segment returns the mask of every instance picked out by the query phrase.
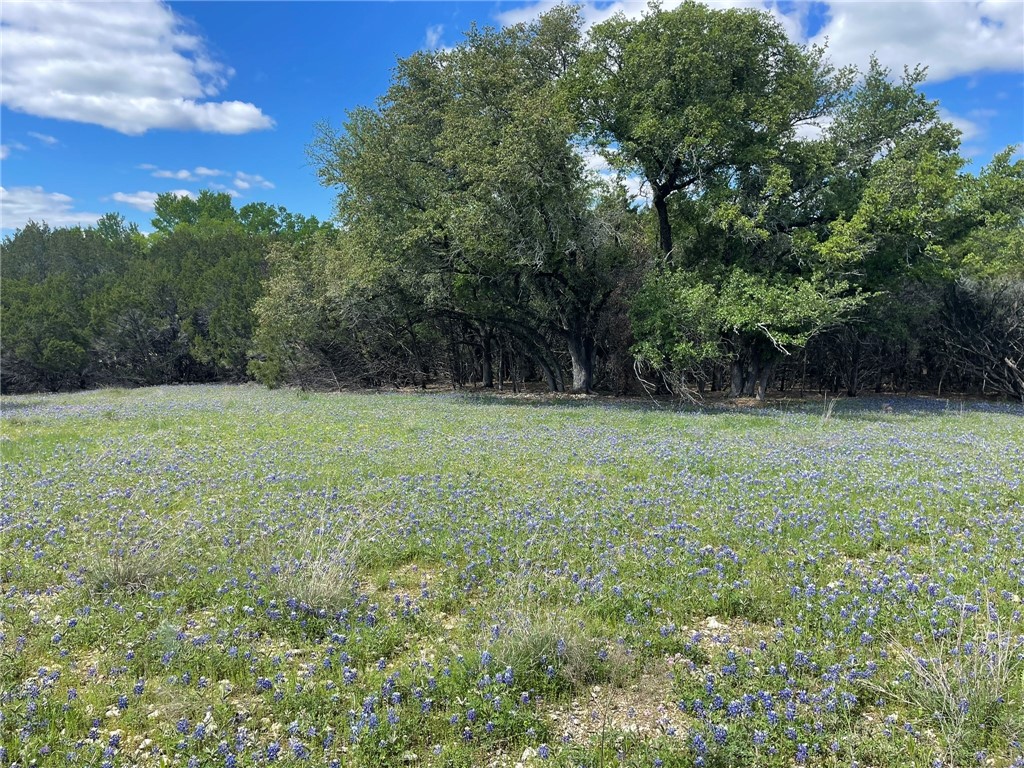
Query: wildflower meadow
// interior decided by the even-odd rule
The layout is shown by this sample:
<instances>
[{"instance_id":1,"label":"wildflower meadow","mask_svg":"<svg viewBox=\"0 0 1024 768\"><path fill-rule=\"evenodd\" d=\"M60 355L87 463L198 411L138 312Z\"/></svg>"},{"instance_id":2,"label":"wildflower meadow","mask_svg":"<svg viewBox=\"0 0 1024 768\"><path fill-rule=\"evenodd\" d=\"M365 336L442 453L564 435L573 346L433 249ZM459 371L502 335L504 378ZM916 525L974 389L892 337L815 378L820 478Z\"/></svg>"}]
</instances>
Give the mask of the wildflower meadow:
<instances>
[{"instance_id":1,"label":"wildflower meadow","mask_svg":"<svg viewBox=\"0 0 1024 768\"><path fill-rule=\"evenodd\" d=\"M864 399L749 409L680 407L599 399L546 401L450 394L311 394L246 386L179 387L3 397L0 536L0 766L603 766L1024 766L1024 407L918 398Z\"/></svg>"}]
</instances>

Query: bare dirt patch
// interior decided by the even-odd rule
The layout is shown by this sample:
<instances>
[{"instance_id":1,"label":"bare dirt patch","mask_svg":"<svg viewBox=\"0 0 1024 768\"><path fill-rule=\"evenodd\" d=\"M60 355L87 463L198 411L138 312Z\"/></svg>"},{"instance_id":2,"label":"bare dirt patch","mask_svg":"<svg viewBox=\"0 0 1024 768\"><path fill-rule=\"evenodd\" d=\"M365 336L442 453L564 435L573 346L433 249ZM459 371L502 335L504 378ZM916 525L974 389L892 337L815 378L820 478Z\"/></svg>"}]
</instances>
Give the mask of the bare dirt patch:
<instances>
[{"instance_id":1,"label":"bare dirt patch","mask_svg":"<svg viewBox=\"0 0 1024 768\"><path fill-rule=\"evenodd\" d=\"M673 697L674 672L672 656L658 661L653 668L623 686L603 685L591 686L565 706L551 711L549 715L553 729L559 737L579 743L593 743L609 739L613 740L625 733L649 736L684 733L690 721L686 714L680 711Z\"/></svg>"}]
</instances>

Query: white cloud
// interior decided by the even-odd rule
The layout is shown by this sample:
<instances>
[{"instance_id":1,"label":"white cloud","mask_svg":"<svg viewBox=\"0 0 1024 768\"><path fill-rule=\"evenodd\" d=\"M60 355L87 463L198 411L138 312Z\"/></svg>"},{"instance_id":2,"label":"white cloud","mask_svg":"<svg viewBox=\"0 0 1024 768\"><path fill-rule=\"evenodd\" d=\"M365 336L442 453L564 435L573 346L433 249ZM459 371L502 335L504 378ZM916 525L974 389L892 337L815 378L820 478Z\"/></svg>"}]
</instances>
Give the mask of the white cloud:
<instances>
[{"instance_id":1,"label":"white cloud","mask_svg":"<svg viewBox=\"0 0 1024 768\"><path fill-rule=\"evenodd\" d=\"M79 225L91 226L100 218L101 214L88 212L74 211L73 198L62 193L46 192L41 186L5 188L0 185L0 229L11 230L22 228L30 221L45 222L52 227L63 227Z\"/></svg>"},{"instance_id":2,"label":"white cloud","mask_svg":"<svg viewBox=\"0 0 1024 768\"><path fill-rule=\"evenodd\" d=\"M49 135L36 132L28 132L29 136L34 138L39 141L39 142L48 146L54 146L60 143L56 137Z\"/></svg>"},{"instance_id":3,"label":"white cloud","mask_svg":"<svg viewBox=\"0 0 1024 768\"><path fill-rule=\"evenodd\" d=\"M1024 3L989 1L973 2L938 0L902 0L887 2L831 2L828 22L810 42L821 43L827 39L829 55L836 64L852 63L865 68L871 54L875 53L881 63L899 73L904 66L926 65L930 81L943 81L957 76L986 71L1018 72L1024 70Z\"/></svg>"},{"instance_id":4,"label":"white cloud","mask_svg":"<svg viewBox=\"0 0 1024 768\"><path fill-rule=\"evenodd\" d=\"M585 29L605 21L618 13L630 18L639 18L649 9L648 0L616 0L608 3L585 2L579 7ZM777 2L762 2L758 0L707 0L705 4L716 9L737 8L754 8L768 11L778 18L791 36L799 35L800 21L806 16L807 4L799 3L797 8L788 16L780 11ZM563 0L539 0L537 2L499 13L496 18L502 25L508 25L532 21L542 14L561 4ZM681 4L682 0L667 0L659 6L664 10L670 10Z\"/></svg>"},{"instance_id":5,"label":"white cloud","mask_svg":"<svg viewBox=\"0 0 1024 768\"><path fill-rule=\"evenodd\" d=\"M261 176L256 174L250 174L239 171L235 173L234 185L237 189L244 190L254 187L265 189L272 189L275 185Z\"/></svg>"},{"instance_id":6,"label":"white cloud","mask_svg":"<svg viewBox=\"0 0 1024 768\"><path fill-rule=\"evenodd\" d=\"M17 141L13 141L6 144L0 145L0 160L8 158L14 150L19 152L28 151L29 148L25 145Z\"/></svg>"},{"instance_id":7,"label":"white cloud","mask_svg":"<svg viewBox=\"0 0 1024 768\"><path fill-rule=\"evenodd\" d=\"M158 169L151 174L155 178L164 178L180 180L194 180L194 177L191 171L184 169L174 171Z\"/></svg>"},{"instance_id":8,"label":"white cloud","mask_svg":"<svg viewBox=\"0 0 1024 768\"><path fill-rule=\"evenodd\" d=\"M251 102L209 100L224 88L233 71L210 56L202 38L186 29L186 22L158 0L129 3L78 3L49 1L45 3L10 2L0 5L4 44L0 80L2 103L11 109L33 115L100 125L133 136L154 129L174 129L236 134L272 127L273 121Z\"/></svg>"},{"instance_id":9,"label":"white cloud","mask_svg":"<svg viewBox=\"0 0 1024 768\"><path fill-rule=\"evenodd\" d=\"M954 114L943 108L939 108L939 118L950 123L961 132L963 141L967 142L980 137L985 133L984 128L977 122L968 118Z\"/></svg>"},{"instance_id":10,"label":"white cloud","mask_svg":"<svg viewBox=\"0 0 1024 768\"><path fill-rule=\"evenodd\" d=\"M592 146L582 146L579 151L580 155L583 159L584 169L589 173L595 173L600 176L611 173L611 167L608 163L607 159Z\"/></svg>"},{"instance_id":11,"label":"white cloud","mask_svg":"<svg viewBox=\"0 0 1024 768\"><path fill-rule=\"evenodd\" d=\"M642 207L646 207L652 204L653 198L650 187L646 180L642 177L637 175L630 175L621 178L622 183L625 185L628 199Z\"/></svg>"},{"instance_id":12,"label":"white cloud","mask_svg":"<svg viewBox=\"0 0 1024 768\"><path fill-rule=\"evenodd\" d=\"M146 163L136 166L140 170L149 171L152 177L160 179L170 179L178 181L187 181L200 182L211 189L219 191L226 191L234 197L240 196L240 190L259 189L275 189L275 184L259 174L252 174L240 171L230 172L199 165L192 169L162 169L155 165ZM229 185L212 181L211 179L226 176L232 177ZM141 194L154 195L157 193L137 193Z\"/></svg>"},{"instance_id":13,"label":"white cloud","mask_svg":"<svg viewBox=\"0 0 1024 768\"><path fill-rule=\"evenodd\" d=\"M170 179L185 181L194 181L201 177L213 177L226 175L224 171L203 166L198 166L193 169L180 169L174 170L162 169L155 165L146 163L135 167L141 170L150 171L153 178Z\"/></svg>"},{"instance_id":14,"label":"white cloud","mask_svg":"<svg viewBox=\"0 0 1024 768\"><path fill-rule=\"evenodd\" d=\"M110 198L117 202L129 205L142 211L152 211L158 193L147 191L139 191L134 193L115 192Z\"/></svg>"},{"instance_id":15,"label":"white cloud","mask_svg":"<svg viewBox=\"0 0 1024 768\"><path fill-rule=\"evenodd\" d=\"M214 183L209 185L211 189L227 194L234 199L242 196L239 191L222 184L218 184Z\"/></svg>"},{"instance_id":16,"label":"white cloud","mask_svg":"<svg viewBox=\"0 0 1024 768\"><path fill-rule=\"evenodd\" d=\"M795 139L803 141L812 141L820 139L831 124L834 122L834 118L830 116L824 116L816 119L798 123L795 128Z\"/></svg>"},{"instance_id":17,"label":"white cloud","mask_svg":"<svg viewBox=\"0 0 1024 768\"><path fill-rule=\"evenodd\" d=\"M425 48L428 50L434 50L438 48L442 38L444 30L444 25L438 23L438 25L427 26L425 38Z\"/></svg>"},{"instance_id":18,"label":"white cloud","mask_svg":"<svg viewBox=\"0 0 1024 768\"><path fill-rule=\"evenodd\" d=\"M621 184L625 186L628 198L633 202L643 207L651 204L650 187L644 178L636 174L629 174L618 171L612 167L608 160L593 147L585 146L578 150L584 162L585 169L596 181L611 185Z\"/></svg>"},{"instance_id":19,"label":"white cloud","mask_svg":"<svg viewBox=\"0 0 1024 768\"><path fill-rule=\"evenodd\" d=\"M145 212L149 212L153 210L155 201L159 194L166 194L149 191L140 191L132 193L115 192L109 199L128 205ZM194 193L187 190L174 190L169 193L179 197L195 197Z\"/></svg>"},{"instance_id":20,"label":"white cloud","mask_svg":"<svg viewBox=\"0 0 1024 768\"><path fill-rule=\"evenodd\" d=\"M838 0L828 3L827 22L810 38L807 33L807 15L811 3L789 3L785 11L776 0L724 0L705 4L715 8L755 8L768 11L780 22L793 41L818 44L828 43L829 56L836 65L854 64L865 68L873 52L882 64L899 74L905 66L926 65L930 81L943 81L957 76L987 71L1024 72L1024 4L1016 0L895 0L873 2ZM586 27L601 22L620 12L634 19L647 10L647 3L634 0L619 0L610 4L585 3L581 10ZM501 24L513 24L534 19L557 4L551 0L542 1L497 14ZM661 6L668 10L679 4L677 0L671 0Z\"/></svg>"}]
</instances>

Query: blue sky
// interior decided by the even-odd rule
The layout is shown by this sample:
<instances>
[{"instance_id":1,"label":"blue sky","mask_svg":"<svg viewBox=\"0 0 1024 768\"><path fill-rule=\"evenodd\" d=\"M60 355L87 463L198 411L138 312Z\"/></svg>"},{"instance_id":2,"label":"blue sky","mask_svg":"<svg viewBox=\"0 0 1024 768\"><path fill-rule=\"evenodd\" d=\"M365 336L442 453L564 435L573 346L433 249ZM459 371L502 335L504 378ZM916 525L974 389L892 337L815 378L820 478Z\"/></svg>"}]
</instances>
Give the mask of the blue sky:
<instances>
[{"instance_id":1,"label":"blue sky","mask_svg":"<svg viewBox=\"0 0 1024 768\"><path fill-rule=\"evenodd\" d=\"M71 4L4 0L0 12L3 28L0 123L0 224L6 234L33 218L55 225L90 224L102 213L115 210L148 231L153 198L160 192L193 193L208 187L232 192L238 206L259 200L323 218L331 216L333 193L319 186L304 154L318 120L339 124L349 108L372 103L386 88L395 59L423 48L456 44L469 24L497 25L532 19L551 3L445 2L124 2ZM809 2L735 0L710 4L763 8L775 14L797 41L821 43L827 38L834 63L864 65L873 51L897 72L904 64L925 63L931 73L924 89L963 132L963 151L978 167L1006 145L1024 143L1024 2L1015 1ZM620 11L639 15L646 3L602 2L583 6L589 24Z\"/></svg>"}]
</instances>

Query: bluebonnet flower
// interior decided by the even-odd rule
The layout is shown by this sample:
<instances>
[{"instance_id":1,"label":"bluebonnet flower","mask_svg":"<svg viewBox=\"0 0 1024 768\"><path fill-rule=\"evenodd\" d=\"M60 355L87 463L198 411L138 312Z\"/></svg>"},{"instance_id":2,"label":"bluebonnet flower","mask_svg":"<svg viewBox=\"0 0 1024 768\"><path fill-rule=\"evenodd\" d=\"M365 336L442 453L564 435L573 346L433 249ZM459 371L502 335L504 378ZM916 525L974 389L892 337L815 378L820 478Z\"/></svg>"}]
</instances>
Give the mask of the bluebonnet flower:
<instances>
[{"instance_id":1,"label":"bluebonnet flower","mask_svg":"<svg viewBox=\"0 0 1024 768\"><path fill-rule=\"evenodd\" d=\"M800 743L797 747L795 757L795 761L799 764L805 764L808 758L808 745L805 743Z\"/></svg>"},{"instance_id":2,"label":"bluebonnet flower","mask_svg":"<svg viewBox=\"0 0 1024 768\"><path fill-rule=\"evenodd\" d=\"M699 755L703 755L707 750L707 744L703 735L698 731L693 731L690 736L691 744L695 752Z\"/></svg>"}]
</instances>

